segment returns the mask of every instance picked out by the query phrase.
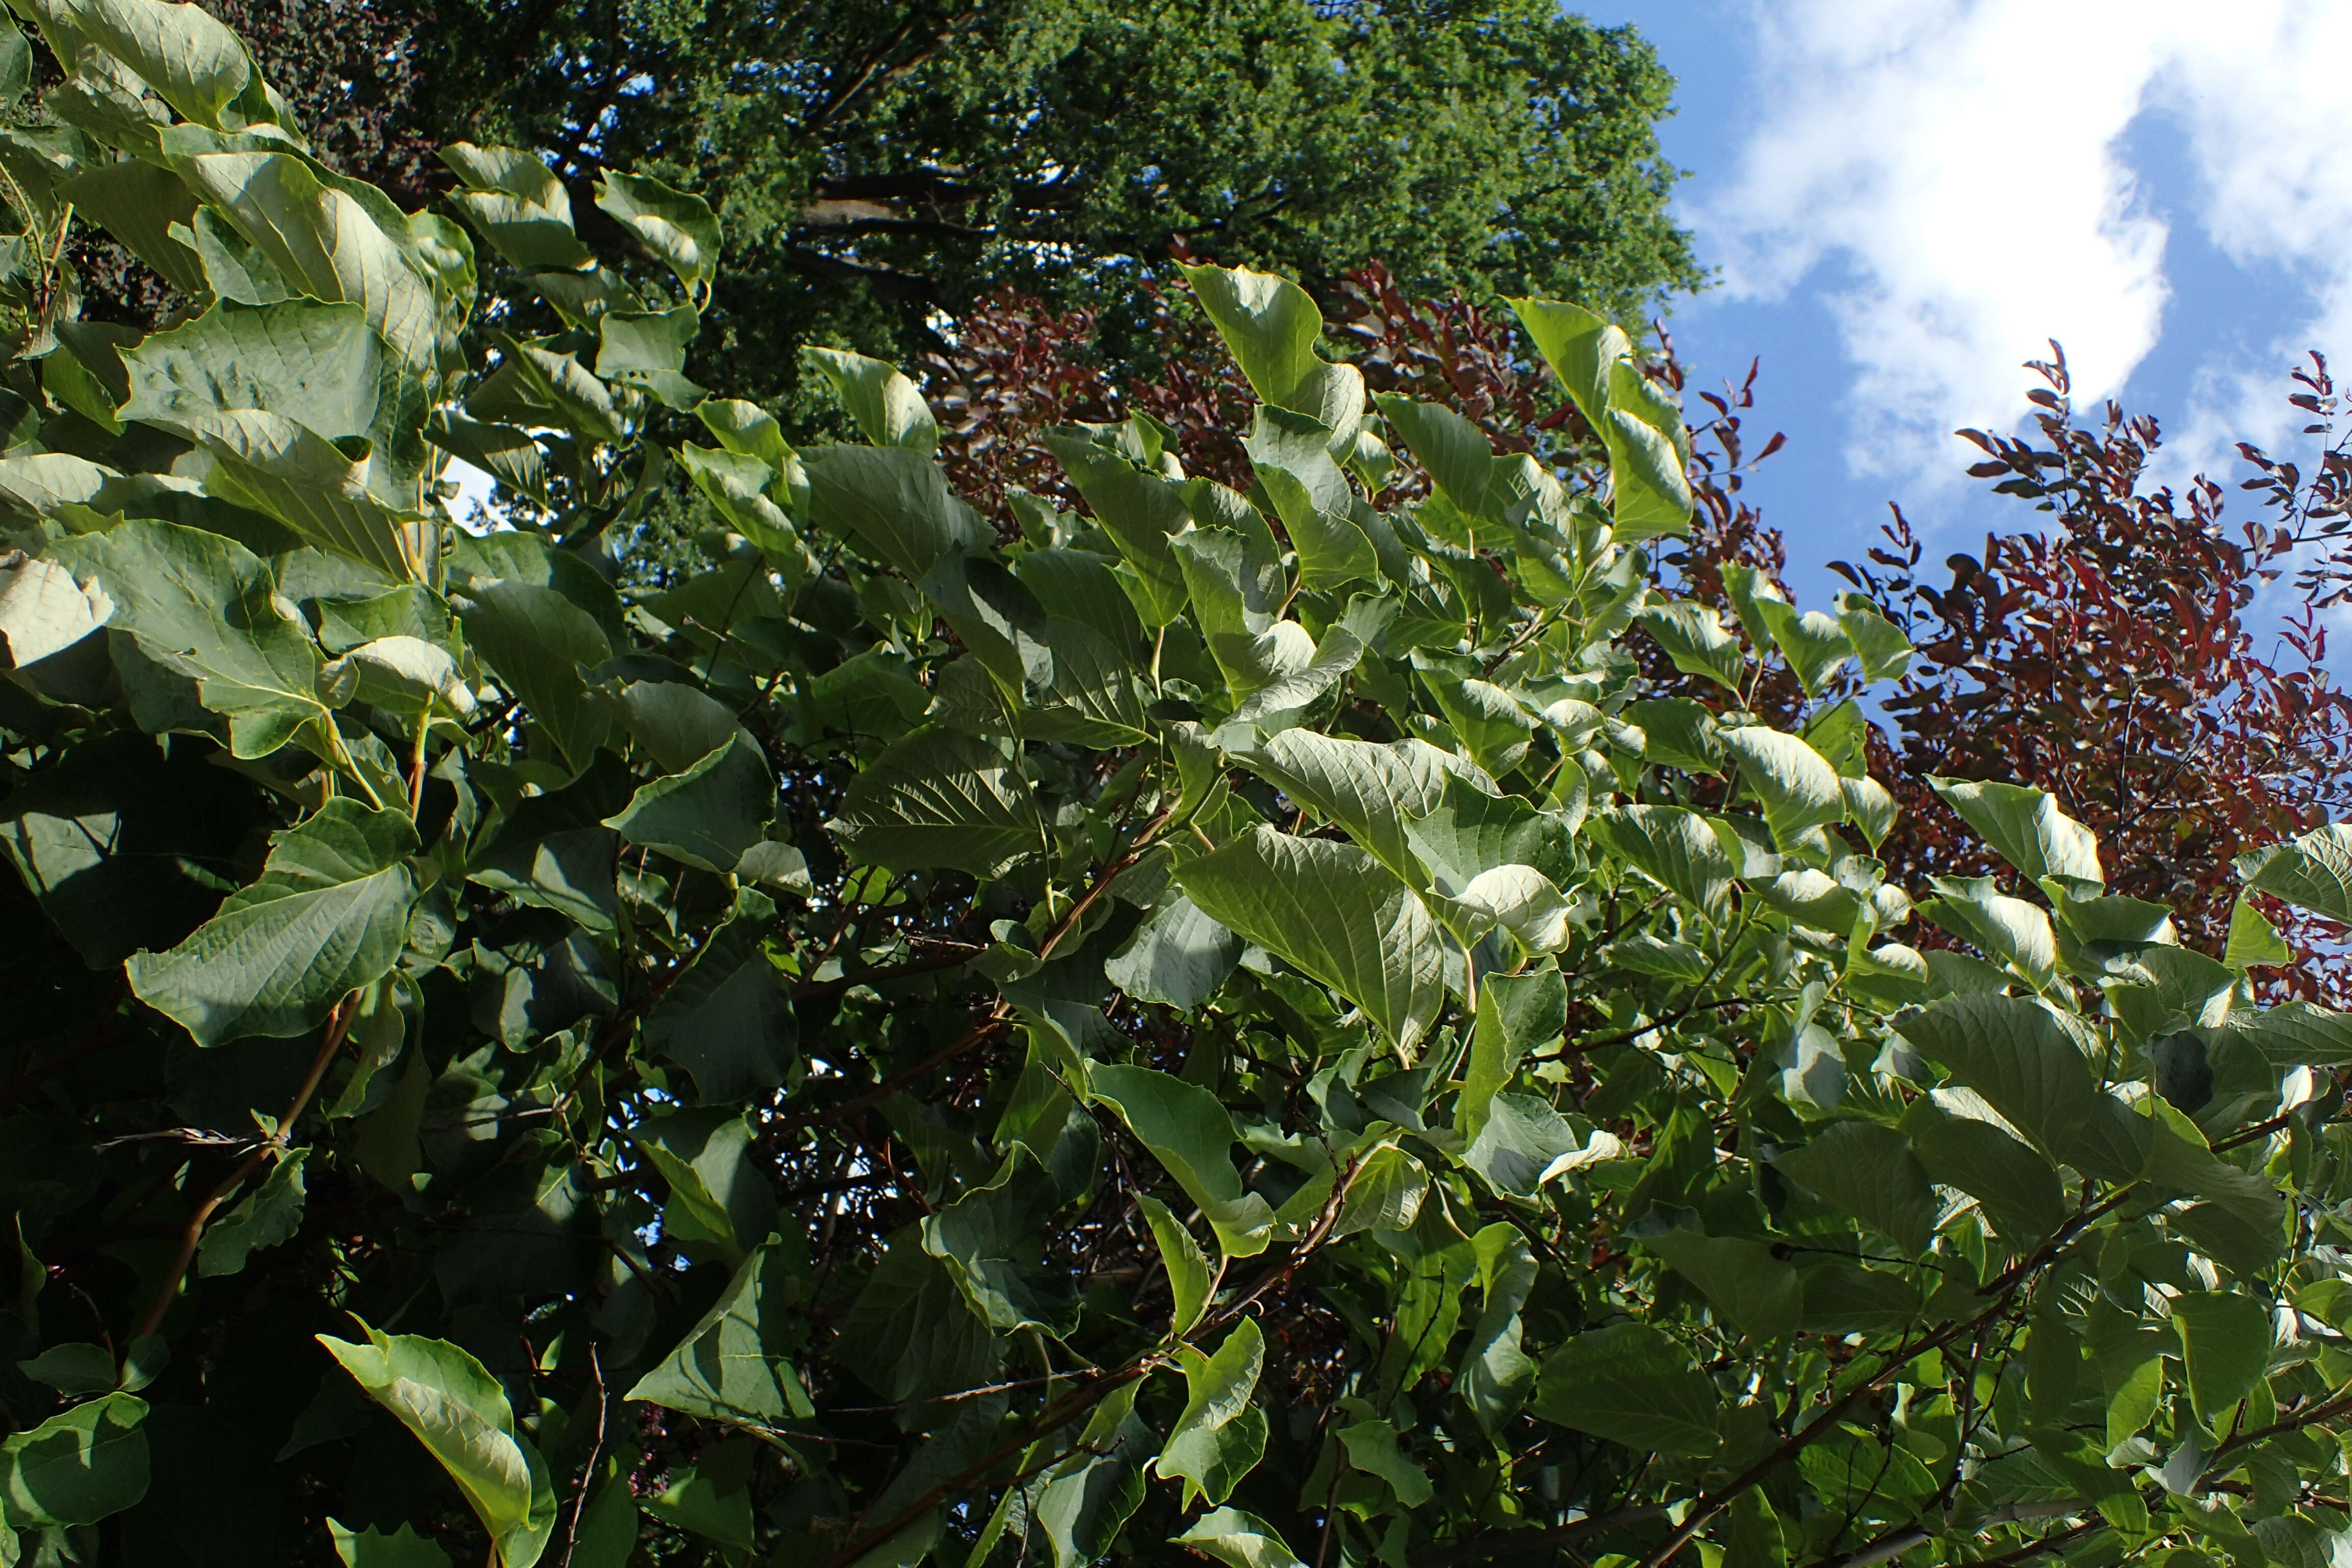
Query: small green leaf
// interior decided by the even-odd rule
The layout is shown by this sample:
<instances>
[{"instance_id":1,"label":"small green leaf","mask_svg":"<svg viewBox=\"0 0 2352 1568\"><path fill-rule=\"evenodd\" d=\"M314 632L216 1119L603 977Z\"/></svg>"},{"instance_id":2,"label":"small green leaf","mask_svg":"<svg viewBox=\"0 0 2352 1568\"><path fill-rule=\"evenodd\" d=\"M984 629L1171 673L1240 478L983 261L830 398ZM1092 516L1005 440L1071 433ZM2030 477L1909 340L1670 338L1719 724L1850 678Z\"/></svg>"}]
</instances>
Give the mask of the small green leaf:
<instances>
[{"instance_id":1,"label":"small green leaf","mask_svg":"<svg viewBox=\"0 0 2352 1568\"><path fill-rule=\"evenodd\" d=\"M1213 1283L1212 1270L1197 1241L1163 1204L1147 1194L1138 1194L1137 1200L1150 1225L1169 1283L1173 1302L1170 1332L1180 1336L1189 1331L1206 1308Z\"/></svg>"},{"instance_id":2,"label":"small green leaf","mask_svg":"<svg viewBox=\"0 0 2352 1568\"><path fill-rule=\"evenodd\" d=\"M2213 1291L2181 1294L2171 1300L2172 1321L2180 1336L2190 1398L2199 1419L2210 1426L2224 1418L2231 1407L2248 1395L2268 1369L2273 1337L2271 1310L2256 1298L2234 1292Z\"/></svg>"},{"instance_id":3,"label":"small green leaf","mask_svg":"<svg viewBox=\"0 0 2352 1568\"><path fill-rule=\"evenodd\" d=\"M872 446L904 447L928 455L937 450L940 432L930 410L915 384L892 365L862 355L813 345L803 350L803 359L824 375Z\"/></svg>"},{"instance_id":4,"label":"small green leaf","mask_svg":"<svg viewBox=\"0 0 2352 1568\"><path fill-rule=\"evenodd\" d=\"M198 1274L208 1277L241 1272L251 1251L276 1246L292 1237L300 1226L305 1201L304 1167L308 1149L288 1150L274 1165L259 1188L205 1229L198 1258Z\"/></svg>"},{"instance_id":5,"label":"small green leaf","mask_svg":"<svg viewBox=\"0 0 2352 1568\"><path fill-rule=\"evenodd\" d=\"M1774 838L1785 848L1792 847L1807 829L1841 821L1846 814L1845 795L1834 768L1803 740L1757 724L1721 731L1720 739L1724 751L1741 764L1741 779L1760 799Z\"/></svg>"},{"instance_id":6,"label":"small green leaf","mask_svg":"<svg viewBox=\"0 0 2352 1568\"><path fill-rule=\"evenodd\" d=\"M605 172L601 177L596 205L625 226L656 256L689 290L709 280L716 274L720 247L720 226L708 204L699 196L682 192L649 176Z\"/></svg>"},{"instance_id":7,"label":"small green leaf","mask_svg":"<svg viewBox=\"0 0 2352 1568\"><path fill-rule=\"evenodd\" d=\"M2294 962L2294 952L2259 909L2242 894L2234 904L2227 934L2224 964L2233 969L2284 966Z\"/></svg>"},{"instance_id":8,"label":"small green leaf","mask_svg":"<svg viewBox=\"0 0 2352 1568\"><path fill-rule=\"evenodd\" d=\"M1471 1050L1456 1112L1456 1128L1467 1139L1477 1140L1496 1097L1514 1080L1519 1061L1534 1047L1559 1037L1568 1016L1565 981L1549 958L1537 968L1522 974L1485 976L1478 988Z\"/></svg>"},{"instance_id":9,"label":"small green leaf","mask_svg":"<svg viewBox=\"0 0 2352 1568\"><path fill-rule=\"evenodd\" d=\"M1337 1435L1352 1467L1383 1481L1402 1508L1417 1508L1429 1501L1435 1493L1426 1473L1402 1451L1396 1428L1388 1421L1368 1419L1338 1428Z\"/></svg>"},{"instance_id":10,"label":"small green leaf","mask_svg":"<svg viewBox=\"0 0 2352 1568\"><path fill-rule=\"evenodd\" d=\"M1306 1568L1272 1526L1256 1516L1225 1506L1204 1514L1181 1534L1171 1538L1171 1542L1234 1568Z\"/></svg>"},{"instance_id":11,"label":"small green leaf","mask_svg":"<svg viewBox=\"0 0 2352 1568\"><path fill-rule=\"evenodd\" d=\"M1681 671L1711 679L1735 693L1738 691L1745 668L1745 654L1736 639L1723 627L1715 607L1686 601L1652 603L1637 617Z\"/></svg>"},{"instance_id":12,"label":"small green leaf","mask_svg":"<svg viewBox=\"0 0 2352 1568\"><path fill-rule=\"evenodd\" d=\"M1901 678L1907 669L1914 649L1903 630L1879 614L1861 594L1846 591L1836 595L1837 618L1858 658L1865 681Z\"/></svg>"},{"instance_id":13,"label":"small green leaf","mask_svg":"<svg viewBox=\"0 0 2352 1568\"><path fill-rule=\"evenodd\" d=\"M1219 990L1240 959L1244 944L1239 937L1202 911L1191 899L1179 895L1153 912L1104 964L1105 977L1132 998L1190 1010L1198 1006Z\"/></svg>"},{"instance_id":14,"label":"small green leaf","mask_svg":"<svg viewBox=\"0 0 2352 1568\"><path fill-rule=\"evenodd\" d=\"M722 874L732 871L744 851L761 841L776 810L776 781L765 753L752 738L738 732L721 746L677 773L657 778L637 788L627 807L604 821L630 843L657 849L686 864Z\"/></svg>"},{"instance_id":15,"label":"small green leaf","mask_svg":"<svg viewBox=\"0 0 2352 1568\"><path fill-rule=\"evenodd\" d=\"M362 1344L320 1334L319 1341L373 1399L402 1421L449 1474L492 1538L503 1568L528 1568L538 1561L556 1526L556 1500L544 1465L534 1447L517 1435L512 1409L501 1386L472 1354L444 1341L412 1335L389 1336L364 1325L368 1340Z\"/></svg>"},{"instance_id":16,"label":"small green leaf","mask_svg":"<svg viewBox=\"0 0 2352 1568\"><path fill-rule=\"evenodd\" d=\"M2285 845L2267 847L2240 857L2235 865L2248 889L2264 892L2339 921L2352 921L2352 825L2334 824L2302 836Z\"/></svg>"},{"instance_id":17,"label":"small green leaf","mask_svg":"<svg viewBox=\"0 0 2352 1568\"><path fill-rule=\"evenodd\" d=\"M1015 1142L992 1182L973 1188L922 1222L923 1247L944 1263L977 1314L999 1333L1034 1328L1058 1338L1072 1333L1080 1320L1077 1288L1066 1267L1045 1258L1042 1246L1046 1223L1063 1202L1062 1193L1027 1145Z\"/></svg>"},{"instance_id":18,"label":"small green leaf","mask_svg":"<svg viewBox=\"0 0 2352 1568\"><path fill-rule=\"evenodd\" d=\"M327 1522L337 1554L345 1568L450 1568L451 1559L436 1542L419 1535L405 1521L394 1532L385 1535L372 1527L354 1531L331 1517Z\"/></svg>"},{"instance_id":19,"label":"small green leaf","mask_svg":"<svg viewBox=\"0 0 2352 1568\"><path fill-rule=\"evenodd\" d=\"M1159 1477L1184 1480L1181 1507L1189 1508L1197 1497L1220 1505L1263 1456L1267 1434L1265 1415L1252 1401L1264 1359L1264 1341L1255 1319L1244 1316L1213 1355L1184 1343L1176 1346L1187 1383L1188 1400L1153 1468Z\"/></svg>"},{"instance_id":20,"label":"small green leaf","mask_svg":"<svg viewBox=\"0 0 2352 1568\"><path fill-rule=\"evenodd\" d=\"M70 1342L51 1347L36 1357L17 1362L17 1369L29 1378L51 1387L68 1397L101 1392L117 1386L118 1377L112 1355L104 1346L87 1342Z\"/></svg>"},{"instance_id":21,"label":"small green leaf","mask_svg":"<svg viewBox=\"0 0 2352 1568\"><path fill-rule=\"evenodd\" d=\"M2053 876L2095 886L2104 884L2095 834L2062 812L2053 795L2036 788L1990 782L1974 782L1930 776L1928 783L1983 840L2032 883Z\"/></svg>"}]
</instances>

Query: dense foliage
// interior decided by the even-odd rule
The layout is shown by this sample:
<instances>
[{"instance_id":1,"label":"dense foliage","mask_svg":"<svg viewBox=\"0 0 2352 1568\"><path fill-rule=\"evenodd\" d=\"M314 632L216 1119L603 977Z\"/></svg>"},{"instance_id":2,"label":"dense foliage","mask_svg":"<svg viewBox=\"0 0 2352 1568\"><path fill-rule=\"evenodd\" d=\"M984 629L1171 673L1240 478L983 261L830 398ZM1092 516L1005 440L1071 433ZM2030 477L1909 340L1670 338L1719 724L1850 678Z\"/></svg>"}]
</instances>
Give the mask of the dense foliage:
<instances>
[{"instance_id":1,"label":"dense foliage","mask_svg":"<svg viewBox=\"0 0 2352 1568\"><path fill-rule=\"evenodd\" d=\"M948 486L931 409L885 363L813 352L864 441L792 448L770 416L687 379L721 239L706 204L649 177L605 173L593 201L626 246L592 249L562 185L530 153L456 144L454 216L407 210L312 159L237 38L195 8L145 0L17 0L67 73L0 138L16 235L6 252L0 824L12 1027L0 1049L0 1192L18 1239L0 1311L0 1558L37 1563L1462 1563L1537 1552L1623 1564L2116 1561L2170 1550L2303 1568L2342 1548L2352 1293L2340 1268L2347 1019L2304 1003L2260 1008L2245 973L2277 941L2242 896L2220 952L2184 947L2161 905L2107 893L2096 837L2032 788L1945 780L1939 793L2005 869L1898 888L1873 856L1897 821L1847 681L1896 677L1912 650L1858 598L1807 613L1716 551L1729 621L1655 571L1692 526L1694 445L1674 395L1598 316L1538 299L1515 310L1579 413L1538 456L1325 353L1314 302L1277 277L1202 266L1187 276L1250 392L1235 486L1188 473L1151 417L1061 426L1045 437L1078 504L1000 488L1001 526ZM94 218L199 307L152 333L75 320L64 238ZM609 559L675 469L709 508L690 574L622 593ZM2243 863L2249 889L2352 921L2352 829L2323 828ZM454 454L499 476L520 527L459 529L435 477ZM558 330L468 329L491 257L537 290ZM1371 370L1406 379L1416 334L1364 328ZM1717 489L1701 527L1740 524Z\"/></svg>"},{"instance_id":2,"label":"dense foliage","mask_svg":"<svg viewBox=\"0 0 2352 1568\"><path fill-rule=\"evenodd\" d=\"M414 100L415 123L443 140L498 141L542 151L583 207L597 170L622 167L695 184L727 213L732 263L718 284L701 360L730 391L763 401L800 384L798 346L815 340L908 360L999 287L1016 284L1055 303L1108 307L1117 358L1148 357L1146 279L1172 278L1171 241L1184 237L1206 256L1302 275L1318 293L1367 257L1382 256L1416 287L1561 295L1630 312L1700 275L1665 207L1672 174L1655 145L1673 81L1632 27L1600 28L1545 0L1181 0L1143 7L1092 0L917 0L886 8L857 3L436 0L414 34L429 92ZM374 6L404 17L423 5Z\"/></svg>"}]
</instances>

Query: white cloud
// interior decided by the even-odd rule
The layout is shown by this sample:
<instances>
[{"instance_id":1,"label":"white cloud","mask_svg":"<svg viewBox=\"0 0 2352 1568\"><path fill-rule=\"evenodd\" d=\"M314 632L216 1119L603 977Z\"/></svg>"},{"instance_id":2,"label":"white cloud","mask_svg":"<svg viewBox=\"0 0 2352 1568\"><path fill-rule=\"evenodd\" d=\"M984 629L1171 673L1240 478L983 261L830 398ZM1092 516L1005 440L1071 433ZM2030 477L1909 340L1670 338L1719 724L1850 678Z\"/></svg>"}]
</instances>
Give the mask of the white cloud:
<instances>
[{"instance_id":1,"label":"white cloud","mask_svg":"<svg viewBox=\"0 0 2352 1568\"><path fill-rule=\"evenodd\" d=\"M2166 0L1750 0L1759 120L1729 179L1694 203L1690 215L1735 297L1767 302L1814 292L1829 306L1853 368L1848 460L1856 472L1937 485L1956 477L1954 427L2010 425L2024 411L2022 363L2063 342L2084 401L2118 393L2167 330L2196 322L2215 302L2176 294L2165 268L2169 223L2192 224L2239 268L2283 270L2304 308L2274 338L2212 351L2199 375L2202 407L2185 424L2218 458L2220 431L2278 430L2283 367L2306 346L2352 343L2352 164L2326 133L2338 65L2352 48L2352 6L2242 0L2225 8ZM2127 132L2143 114L2169 119L2188 150L2194 188L2153 209L2143 174L2129 164Z\"/></svg>"}]
</instances>

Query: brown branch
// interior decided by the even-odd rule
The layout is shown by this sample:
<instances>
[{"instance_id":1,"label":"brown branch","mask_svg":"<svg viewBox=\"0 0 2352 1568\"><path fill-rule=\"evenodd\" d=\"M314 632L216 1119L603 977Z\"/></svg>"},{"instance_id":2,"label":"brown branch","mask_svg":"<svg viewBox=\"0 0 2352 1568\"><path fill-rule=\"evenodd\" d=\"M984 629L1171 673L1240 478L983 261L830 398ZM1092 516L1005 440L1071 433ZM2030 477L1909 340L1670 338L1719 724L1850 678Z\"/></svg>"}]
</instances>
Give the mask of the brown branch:
<instances>
[{"instance_id":1,"label":"brown branch","mask_svg":"<svg viewBox=\"0 0 2352 1568\"><path fill-rule=\"evenodd\" d=\"M236 1166L194 1211L184 1226L175 1258L128 1338L133 1343L156 1331L173 1303L188 1268L198 1250L208 1219L270 1155L284 1152L290 1131L318 1089L356 1017L359 991L347 994L329 1013L319 1049L306 1077L280 1119L274 1134Z\"/></svg>"}]
</instances>

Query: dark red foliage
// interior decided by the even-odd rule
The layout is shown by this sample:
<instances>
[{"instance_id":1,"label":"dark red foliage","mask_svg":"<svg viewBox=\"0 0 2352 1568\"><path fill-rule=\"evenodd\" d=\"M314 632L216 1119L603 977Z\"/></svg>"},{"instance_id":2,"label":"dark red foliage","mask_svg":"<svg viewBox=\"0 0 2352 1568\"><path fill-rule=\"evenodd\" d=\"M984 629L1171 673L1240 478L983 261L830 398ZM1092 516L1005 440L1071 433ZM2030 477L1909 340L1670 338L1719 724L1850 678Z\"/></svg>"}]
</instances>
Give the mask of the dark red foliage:
<instances>
[{"instance_id":1,"label":"dark red foliage","mask_svg":"<svg viewBox=\"0 0 2352 1568\"><path fill-rule=\"evenodd\" d=\"M2245 446L2277 519L2224 521L2225 489L2201 476L2177 493L2150 474L2162 438L2157 421L2107 405L2095 421L2076 415L2063 355L2030 366L2042 377L2031 436L1960 432L1987 454L1969 472L2042 512L2034 531L1988 536L1981 557L1949 555L1940 587L1920 568L1925 548L1899 510L1866 563L1833 565L1912 635L1921 658L1882 708L1894 723L1900 765L1889 782L1906 809L1905 822L1883 854L1906 878L1989 871L1982 851L1926 785L1928 774L2028 782L2048 789L2101 837L2112 890L2172 905L2187 942L2219 953L2237 889L2232 858L2321 824L2352 805L2352 702L2329 679L2320 611L2344 594L2341 553L2308 558L2344 515L2345 471L2340 441L2322 457L2317 481ZM2305 922L2293 933L2323 961L2298 970L2294 989L2340 996L2351 984L2332 933ZM2297 406L2333 415L2324 363L2315 358ZM2297 592L2283 584L2305 559Z\"/></svg>"}]
</instances>

